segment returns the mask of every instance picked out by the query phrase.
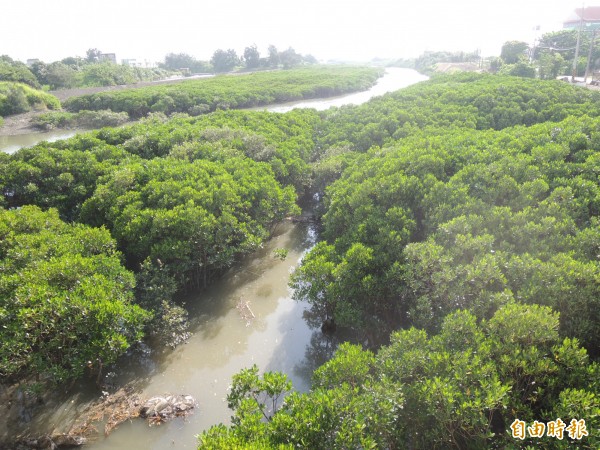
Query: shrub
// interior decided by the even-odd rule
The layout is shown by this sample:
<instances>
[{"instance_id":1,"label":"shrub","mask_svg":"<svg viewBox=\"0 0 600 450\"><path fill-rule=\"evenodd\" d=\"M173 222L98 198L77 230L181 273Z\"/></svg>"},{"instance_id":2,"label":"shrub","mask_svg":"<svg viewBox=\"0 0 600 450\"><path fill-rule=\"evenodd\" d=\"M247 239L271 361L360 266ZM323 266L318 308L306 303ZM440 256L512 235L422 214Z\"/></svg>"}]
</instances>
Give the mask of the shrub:
<instances>
[{"instance_id":1,"label":"shrub","mask_svg":"<svg viewBox=\"0 0 600 450\"><path fill-rule=\"evenodd\" d=\"M32 88L22 83L4 82L0 82L0 115L4 116L26 112L32 109L49 109L53 110L60 109L60 103L58 99L52 95Z\"/></svg>"},{"instance_id":2,"label":"shrub","mask_svg":"<svg viewBox=\"0 0 600 450\"><path fill-rule=\"evenodd\" d=\"M116 113L109 110L93 111L84 110L77 113L62 112L52 112L38 115L32 119L32 123L40 129L49 130L57 128L93 128L112 127L121 125L130 120L128 114L124 112Z\"/></svg>"},{"instance_id":3,"label":"shrub","mask_svg":"<svg viewBox=\"0 0 600 450\"><path fill-rule=\"evenodd\" d=\"M111 363L133 343L140 338L144 323L149 319L149 313L132 304L133 296L134 276L123 267L114 241L107 230L88 227L80 224L70 225L60 220L56 210L42 211L36 206L26 206L17 210L0 210L0 319L3 325L0 329L0 377L9 379L36 375L59 381L80 376L91 365Z\"/></svg>"}]
</instances>

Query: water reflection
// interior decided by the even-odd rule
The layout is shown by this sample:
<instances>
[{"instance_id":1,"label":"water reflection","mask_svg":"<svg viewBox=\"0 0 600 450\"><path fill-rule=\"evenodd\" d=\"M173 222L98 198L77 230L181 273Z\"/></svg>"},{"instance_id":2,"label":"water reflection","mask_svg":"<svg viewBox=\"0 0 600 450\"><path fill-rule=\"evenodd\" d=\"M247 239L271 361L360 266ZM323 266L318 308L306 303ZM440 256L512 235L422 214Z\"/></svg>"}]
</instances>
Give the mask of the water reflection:
<instances>
[{"instance_id":1,"label":"water reflection","mask_svg":"<svg viewBox=\"0 0 600 450\"><path fill-rule=\"evenodd\" d=\"M9 136L0 136L0 151L8 153L13 153L20 149L20 148L32 146L43 141L52 142L72 137L78 133L84 132L84 130L54 130L47 132L36 132L25 134Z\"/></svg>"},{"instance_id":2,"label":"water reflection","mask_svg":"<svg viewBox=\"0 0 600 450\"><path fill-rule=\"evenodd\" d=\"M305 391L310 387L310 373L306 370L297 370L306 356L306 346L314 332L302 318L307 304L291 300L291 290L287 284L290 273L299 262L302 256L315 242L316 234L310 225L286 222L279 225L273 238L260 249L237 264L209 289L184 297L193 323L191 338L188 343L173 350L126 358L118 367L118 384L137 378L137 384L147 396L171 392L191 394L198 400L198 411L186 419L188 423L177 421L167 423L149 432L145 425L133 424L122 426L107 439L101 439L90 447L96 449L121 447L158 449L176 442L177 448L194 447L196 434L220 422L229 423L231 413L225 402L232 376L243 368L256 364L262 370L282 371L288 374L296 390ZM247 323L241 316L236 306L240 299L248 302L256 318ZM284 261L274 257L273 252L276 248L287 248L288 256Z\"/></svg>"},{"instance_id":3,"label":"water reflection","mask_svg":"<svg viewBox=\"0 0 600 450\"><path fill-rule=\"evenodd\" d=\"M346 105L358 105L364 103L377 96L406 87L412 84L429 79L428 77L417 72L411 69L395 68L387 68L384 76L378 80L374 86L368 90L360 92L327 99L318 99L299 102L292 102L288 104L276 105L253 109L262 110L266 110L272 112L284 113L297 108L313 108L321 111L333 107L338 107Z\"/></svg>"}]
</instances>

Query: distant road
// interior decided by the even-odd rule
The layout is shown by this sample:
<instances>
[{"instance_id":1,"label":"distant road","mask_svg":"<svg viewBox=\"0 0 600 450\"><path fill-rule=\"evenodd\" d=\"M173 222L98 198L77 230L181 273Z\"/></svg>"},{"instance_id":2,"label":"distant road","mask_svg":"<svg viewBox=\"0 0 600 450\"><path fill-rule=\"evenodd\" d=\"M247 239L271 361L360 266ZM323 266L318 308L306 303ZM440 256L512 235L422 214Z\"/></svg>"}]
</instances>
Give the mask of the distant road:
<instances>
[{"instance_id":1,"label":"distant road","mask_svg":"<svg viewBox=\"0 0 600 450\"><path fill-rule=\"evenodd\" d=\"M48 92L57 97L62 102L72 97L108 91L112 91L138 88L160 84L174 84L189 80L212 77L215 75L209 74L200 74L195 76L173 78L162 80L143 82L132 84L111 86L79 88L50 91Z\"/></svg>"}]
</instances>

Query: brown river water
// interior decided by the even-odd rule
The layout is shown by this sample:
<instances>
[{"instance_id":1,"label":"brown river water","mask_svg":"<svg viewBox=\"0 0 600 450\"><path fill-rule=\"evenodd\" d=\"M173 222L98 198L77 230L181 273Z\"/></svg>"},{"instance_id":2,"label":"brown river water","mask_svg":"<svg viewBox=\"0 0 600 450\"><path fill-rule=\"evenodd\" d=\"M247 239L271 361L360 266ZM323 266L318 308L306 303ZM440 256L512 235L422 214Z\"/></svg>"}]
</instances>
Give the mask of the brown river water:
<instances>
[{"instance_id":1,"label":"brown river water","mask_svg":"<svg viewBox=\"0 0 600 450\"><path fill-rule=\"evenodd\" d=\"M226 398L232 375L256 363L261 371L272 370L286 373L297 391L309 390L312 371L331 356L335 346L330 337L324 336L318 328L311 328L305 319L307 304L292 300L292 292L288 285L289 275L300 262L302 257L317 241L317 231L311 223L294 223L286 221L278 225L274 236L253 254L244 258L208 289L188 295L185 300L190 316L192 334L188 342L172 350L156 351L144 346L123 357L106 375L105 381L118 386L131 383L146 397L167 394L190 394L198 401L194 414L152 427L140 418L123 423L106 438L100 432L100 437L84 447L92 449L191 449L197 447L197 434L220 422L229 423L231 412L227 407ZM101 395L93 380L83 379L68 391L58 390L50 395L43 405L27 402L9 408L0 420L0 442L16 434L66 431L85 407ZM361 103L376 95L402 88L427 78L414 71L405 69L390 69L371 91L337 98L290 105L276 105L265 109L282 113L294 107L308 107L322 109L348 103ZM0 151L14 152L21 146L15 142L24 136L0 140ZM247 323L236 307L240 300L248 303L255 317ZM273 250L283 247L289 251L285 261L274 257ZM50 137L44 136L37 140L62 138L55 134ZM35 143L28 141L21 145L31 145Z\"/></svg>"}]
</instances>

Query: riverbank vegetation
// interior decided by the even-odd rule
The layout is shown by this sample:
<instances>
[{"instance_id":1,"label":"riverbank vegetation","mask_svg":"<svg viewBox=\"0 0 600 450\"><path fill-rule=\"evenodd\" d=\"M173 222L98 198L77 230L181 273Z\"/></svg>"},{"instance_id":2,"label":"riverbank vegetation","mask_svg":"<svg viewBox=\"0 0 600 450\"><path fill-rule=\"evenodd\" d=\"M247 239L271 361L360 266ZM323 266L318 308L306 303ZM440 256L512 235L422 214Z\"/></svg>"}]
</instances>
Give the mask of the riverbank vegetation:
<instances>
[{"instance_id":1,"label":"riverbank vegetation","mask_svg":"<svg viewBox=\"0 0 600 450\"><path fill-rule=\"evenodd\" d=\"M56 211L51 209L45 212L34 205L14 210L0 209L0 266L2 270L0 289L1 346L0 355L0 375L4 380L34 376L40 381L49 377L58 382L81 376L87 367L97 367L114 362L119 355L141 337L144 324L151 315L133 303L134 275L123 267L114 241L107 230L79 224L68 224L60 220Z\"/></svg>"},{"instance_id":2,"label":"riverbank vegetation","mask_svg":"<svg viewBox=\"0 0 600 450\"><path fill-rule=\"evenodd\" d=\"M34 89L29 86L22 83L10 82L4 82L0 81L0 116L5 116L27 112L31 110L56 110L61 108L60 101L52 95L42 91Z\"/></svg>"},{"instance_id":3,"label":"riverbank vegetation","mask_svg":"<svg viewBox=\"0 0 600 450\"><path fill-rule=\"evenodd\" d=\"M0 178L3 207L0 252L7 269L0 272L2 319L17 329L24 320L42 343L30 345L23 333L8 337L13 354L46 361L46 348L59 363L63 343L77 343L77 326L52 328L36 317L50 304L84 296L88 273L98 274L117 305L110 310L130 319L116 331L110 315L86 313L84 320L108 321L106 335L93 342L118 353L138 337L145 323L161 324L160 317L183 317L170 298L175 291L208 284L242 254L254 251L283 217L299 212L294 200L302 193L319 193L322 240L306 256L290 280L297 297L308 300L315 316L341 327L353 328L366 348L343 344L334 358L315 372L312 391L281 398L291 387L282 375L247 369L235 377L228 401L234 412L231 427L217 426L200 435L201 448L396 448L504 448L516 444L509 431L512 421L585 420L589 434L576 443L596 449L600 416L598 373L600 314L600 246L598 168L600 144L600 94L561 83L491 75L464 74L437 78L356 106L277 113L221 110L195 117L153 114L132 126L105 129L0 156ZM83 358L69 365L34 366L42 376L60 379L67 373L81 374ZM62 250L62 234L98 235L98 239L74 238L74 255ZM538 442L550 448L565 448L575 440L546 438ZM43 285L26 289L16 285L17 276L31 273L30 279ZM217 78L239 82L240 92L246 92L253 76ZM2 375L18 378L25 363L16 362ZM54 322L71 324L68 312L58 308ZM15 215L33 222L13 232ZM44 225L62 230L50 244Z\"/></svg>"},{"instance_id":4,"label":"riverbank vegetation","mask_svg":"<svg viewBox=\"0 0 600 450\"><path fill-rule=\"evenodd\" d=\"M551 305L561 311L565 334L589 342L589 350L598 355L600 343L588 331L600 325L595 309L596 294L580 290L584 284L595 290L596 256L580 254L586 244L581 241L596 225L595 192L596 179L593 170L597 121L585 115L598 116L597 94L557 82L548 83L512 78L463 75L431 81L338 113L327 122L334 137L325 131L322 138L325 143L342 142L347 146L346 159L353 157L350 164L326 190L323 241L308 255L294 279L299 295L306 294L320 308L344 323L377 330L394 328L399 321L433 330L444 315L456 307L481 308L481 318L497 302L506 302L512 298ZM550 284L547 292L538 291L535 280L520 278L526 267ZM583 303L576 305L569 291L578 284ZM557 278L548 275L554 271L566 273ZM458 282L459 272L469 281ZM367 151L369 141L376 145ZM330 158L339 162L340 154Z\"/></svg>"},{"instance_id":5,"label":"riverbank vegetation","mask_svg":"<svg viewBox=\"0 0 600 450\"><path fill-rule=\"evenodd\" d=\"M195 118L185 117L169 120L158 114L130 127L109 128L53 143L43 143L29 149L23 149L12 155L0 154L3 206L25 213L24 205L37 205L45 209L56 208L65 222L105 227L117 241L117 246L124 255L121 265L136 273L136 284L131 279L123 286L131 298L135 294L135 304L151 311L153 317L139 325L147 324L146 332L160 336L164 343L176 343L185 332L185 311L173 303L172 294L192 286L205 286L239 257L254 250L272 231L274 226L285 217L300 212L295 202L298 193L308 181L313 129L319 117L315 112L298 110L286 115L261 112L225 111ZM87 366L66 372L44 371L41 364L37 371L43 379L62 380L67 372L77 377ZM63 261L63 256L52 251L53 259L63 267L63 277L78 279L80 275ZM2 374L9 379L21 376L21 371L7 371ZM2 298L9 303L15 301L11 290ZM123 277L115 271L110 279L116 282ZM116 357L126 346L111 348ZM98 340L96 344L109 346L110 342ZM38 314L38 305L34 304L30 310Z\"/></svg>"},{"instance_id":6,"label":"riverbank vegetation","mask_svg":"<svg viewBox=\"0 0 600 450\"><path fill-rule=\"evenodd\" d=\"M586 353L575 340L561 340L557 331L559 317L547 307L510 304L502 307L487 321L479 323L474 315L467 311L453 312L444 319L440 332L432 335L415 328L392 333L390 344L379 349L376 354L357 345L341 344L333 358L314 372L312 390L307 393L291 392L282 403L277 401L290 390L291 384L284 375L268 372L259 377L257 367L244 370L235 376L227 400L234 413L231 427L215 426L199 435L199 449L239 448L284 449L301 448L321 449L362 448L512 448L518 442L507 433L514 416L527 423L552 421L562 417L567 425L573 418L585 417L589 436L583 437L583 448L595 448L599 441L589 425L598 423L599 364L590 363ZM552 437L536 438L544 448L568 448L573 442L565 433L564 441Z\"/></svg>"},{"instance_id":7,"label":"riverbank vegetation","mask_svg":"<svg viewBox=\"0 0 600 450\"><path fill-rule=\"evenodd\" d=\"M109 110L91 111L82 110L76 113L72 113L64 111L59 111L40 114L32 118L32 123L35 127L45 131L61 128L74 129L96 129L106 127L115 127L124 124L129 121L129 116L126 112L117 113Z\"/></svg>"},{"instance_id":8,"label":"riverbank vegetation","mask_svg":"<svg viewBox=\"0 0 600 450\"><path fill-rule=\"evenodd\" d=\"M234 77L230 76L198 80L190 80L173 85L160 85L135 89L86 95L69 99L65 103L65 108L70 111L91 110L111 110L115 112L127 112L131 118L140 118L151 112L161 112L167 114L179 112L197 115L221 109L246 108L312 98L328 97L366 89L374 84L383 71L373 68L336 66L318 66L302 68L286 71L263 72Z\"/></svg>"}]
</instances>

